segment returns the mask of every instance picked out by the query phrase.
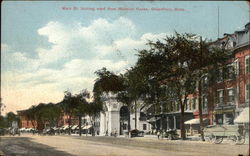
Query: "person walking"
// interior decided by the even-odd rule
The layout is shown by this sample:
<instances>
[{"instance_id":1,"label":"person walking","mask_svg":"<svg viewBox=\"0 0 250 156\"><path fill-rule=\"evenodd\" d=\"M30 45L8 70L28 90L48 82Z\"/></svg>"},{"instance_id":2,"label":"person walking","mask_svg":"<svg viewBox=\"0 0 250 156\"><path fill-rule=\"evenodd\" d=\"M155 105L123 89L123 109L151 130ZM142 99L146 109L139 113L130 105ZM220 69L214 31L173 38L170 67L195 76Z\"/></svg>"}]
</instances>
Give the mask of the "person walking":
<instances>
[{"instance_id":1,"label":"person walking","mask_svg":"<svg viewBox=\"0 0 250 156\"><path fill-rule=\"evenodd\" d=\"M157 134L158 139L160 139L160 131L158 131Z\"/></svg>"},{"instance_id":2,"label":"person walking","mask_svg":"<svg viewBox=\"0 0 250 156\"><path fill-rule=\"evenodd\" d=\"M117 137L117 131L115 127L114 136L115 137Z\"/></svg>"}]
</instances>

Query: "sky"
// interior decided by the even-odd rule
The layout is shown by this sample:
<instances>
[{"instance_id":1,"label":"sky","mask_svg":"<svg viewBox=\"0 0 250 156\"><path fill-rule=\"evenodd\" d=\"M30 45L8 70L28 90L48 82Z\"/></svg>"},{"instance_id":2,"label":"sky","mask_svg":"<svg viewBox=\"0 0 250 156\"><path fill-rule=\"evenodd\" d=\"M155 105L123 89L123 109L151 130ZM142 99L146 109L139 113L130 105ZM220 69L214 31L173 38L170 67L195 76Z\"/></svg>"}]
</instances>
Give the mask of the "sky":
<instances>
[{"instance_id":1,"label":"sky","mask_svg":"<svg viewBox=\"0 0 250 156\"><path fill-rule=\"evenodd\" d=\"M63 99L64 91L68 90L74 93L79 93L81 90L86 89L91 92L95 81L97 77L94 72L104 67L116 73L122 73L127 69L135 64L137 50L147 48L146 43L150 40L155 41L175 32L182 33L191 33L199 35L204 38L214 40L226 33L232 33L235 31L244 29L245 24L249 22L249 5L243 1L218 2L220 1L200 2L192 1L188 2L176 1L115 1L111 2L72 1L3 1L1 7L1 93L2 101L6 107L2 114L12 111L27 109L32 105L36 105L40 103L59 102ZM218 7L219 8L219 37L218 35ZM103 10L97 10L97 8L103 8Z\"/></svg>"}]
</instances>

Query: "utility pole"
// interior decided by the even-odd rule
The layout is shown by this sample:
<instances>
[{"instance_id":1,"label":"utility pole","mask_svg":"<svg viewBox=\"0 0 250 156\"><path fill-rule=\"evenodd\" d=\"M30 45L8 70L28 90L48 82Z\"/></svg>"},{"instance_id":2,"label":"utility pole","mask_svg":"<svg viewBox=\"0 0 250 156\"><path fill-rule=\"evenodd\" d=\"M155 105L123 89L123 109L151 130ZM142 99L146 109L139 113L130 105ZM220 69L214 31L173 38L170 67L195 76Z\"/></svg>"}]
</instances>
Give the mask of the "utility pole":
<instances>
[{"instance_id":1,"label":"utility pole","mask_svg":"<svg viewBox=\"0 0 250 156\"><path fill-rule=\"evenodd\" d=\"M201 137L202 141L205 141L204 137L203 128L203 121L202 106L202 99L201 101L202 95L201 96L202 92L202 83L201 85L202 78L202 74L201 69L202 71L201 67L202 69L202 37L200 37L200 61L199 65L200 63L199 75L198 88L199 92L198 97L199 95L198 101L199 105L198 103L199 107L199 113L200 125L200 129Z\"/></svg>"},{"instance_id":2,"label":"utility pole","mask_svg":"<svg viewBox=\"0 0 250 156\"><path fill-rule=\"evenodd\" d=\"M219 9L219 5L218 8L218 28L217 26L218 30L217 38L219 38L219 28L220 24L219 21L220 19L219 18L220 14Z\"/></svg>"}]
</instances>

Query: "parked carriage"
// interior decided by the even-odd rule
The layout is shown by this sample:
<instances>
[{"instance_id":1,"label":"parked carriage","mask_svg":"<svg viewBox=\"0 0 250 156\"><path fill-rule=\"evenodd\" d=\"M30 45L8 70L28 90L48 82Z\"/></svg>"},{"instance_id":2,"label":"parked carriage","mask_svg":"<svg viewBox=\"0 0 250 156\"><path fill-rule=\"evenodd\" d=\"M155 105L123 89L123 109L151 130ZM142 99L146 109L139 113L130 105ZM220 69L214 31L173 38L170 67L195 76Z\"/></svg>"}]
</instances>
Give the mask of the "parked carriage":
<instances>
[{"instance_id":1,"label":"parked carriage","mask_svg":"<svg viewBox=\"0 0 250 156\"><path fill-rule=\"evenodd\" d=\"M209 126L204 129L204 134L209 140L210 141L216 144L220 144L223 140L223 139L227 139L233 141L234 144L244 144L245 142L245 135L246 131L244 130L244 126L239 124L240 125L215 125Z\"/></svg>"}]
</instances>

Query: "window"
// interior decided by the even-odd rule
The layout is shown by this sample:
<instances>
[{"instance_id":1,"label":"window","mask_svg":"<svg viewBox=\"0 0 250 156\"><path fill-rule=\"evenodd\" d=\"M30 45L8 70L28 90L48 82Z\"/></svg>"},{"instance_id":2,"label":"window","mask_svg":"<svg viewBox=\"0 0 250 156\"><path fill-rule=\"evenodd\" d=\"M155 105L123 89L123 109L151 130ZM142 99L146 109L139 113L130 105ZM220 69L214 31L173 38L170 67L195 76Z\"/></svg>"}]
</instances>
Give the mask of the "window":
<instances>
[{"instance_id":1,"label":"window","mask_svg":"<svg viewBox=\"0 0 250 156\"><path fill-rule=\"evenodd\" d=\"M234 62L235 74L235 75L239 75L239 62L237 58Z\"/></svg>"},{"instance_id":2,"label":"window","mask_svg":"<svg viewBox=\"0 0 250 156\"><path fill-rule=\"evenodd\" d=\"M222 105L224 101L223 98L224 98L223 95L223 90L217 90L216 95L216 103Z\"/></svg>"},{"instance_id":3,"label":"window","mask_svg":"<svg viewBox=\"0 0 250 156\"><path fill-rule=\"evenodd\" d=\"M197 109L196 108L196 102L197 98L195 98L197 97L193 98L193 110Z\"/></svg>"},{"instance_id":4,"label":"window","mask_svg":"<svg viewBox=\"0 0 250 156\"><path fill-rule=\"evenodd\" d=\"M123 123L123 130L127 130L127 124Z\"/></svg>"},{"instance_id":5,"label":"window","mask_svg":"<svg viewBox=\"0 0 250 156\"><path fill-rule=\"evenodd\" d=\"M216 124L223 124L223 114L216 114L215 118L216 120Z\"/></svg>"},{"instance_id":6,"label":"window","mask_svg":"<svg viewBox=\"0 0 250 156\"><path fill-rule=\"evenodd\" d=\"M177 110L175 111L179 111L180 110L179 103L176 102L176 103Z\"/></svg>"},{"instance_id":7,"label":"window","mask_svg":"<svg viewBox=\"0 0 250 156\"><path fill-rule=\"evenodd\" d=\"M217 81L218 82L224 81L223 80L223 71L221 67L218 71L218 72L217 76L218 74Z\"/></svg>"},{"instance_id":8,"label":"window","mask_svg":"<svg viewBox=\"0 0 250 156\"><path fill-rule=\"evenodd\" d=\"M207 96L203 96L202 99L202 107L203 109L207 109L207 105L208 101L207 100Z\"/></svg>"},{"instance_id":9,"label":"window","mask_svg":"<svg viewBox=\"0 0 250 156\"><path fill-rule=\"evenodd\" d=\"M207 86L208 84L208 77L209 76L205 75L202 80L202 82L203 86Z\"/></svg>"},{"instance_id":10,"label":"window","mask_svg":"<svg viewBox=\"0 0 250 156\"><path fill-rule=\"evenodd\" d=\"M250 90L249 92L250 88L250 84L247 84L245 87L245 97L246 101L250 101Z\"/></svg>"},{"instance_id":11,"label":"window","mask_svg":"<svg viewBox=\"0 0 250 156\"><path fill-rule=\"evenodd\" d=\"M250 55L249 55L245 57L245 73L247 73L245 74L250 73Z\"/></svg>"},{"instance_id":12,"label":"window","mask_svg":"<svg viewBox=\"0 0 250 156\"><path fill-rule=\"evenodd\" d=\"M224 78L227 79L234 79L235 77L235 64L233 63L228 65L224 68Z\"/></svg>"},{"instance_id":13,"label":"window","mask_svg":"<svg viewBox=\"0 0 250 156\"><path fill-rule=\"evenodd\" d=\"M188 108L188 102L189 104L188 99L185 106L185 110L189 109Z\"/></svg>"},{"instance_id":14,"label":"window","mask_svg":"<svg viewBox=\"0 0 250 156\"><path fill-rule=\"evenodd\" d=\"M147 125L145 124L143 124L143 130L147 130Z\"/></svg>"},{"instance_id":15,"label":"window","mask_svg":"<svg viewBox=\"0 0 250 156\"><path fill-rule=\"evenodd\" d=\"M228 89L228 102L234 102L235 98L235 89L231 88L233 89Z\"/></svg>"}]
</instances>

